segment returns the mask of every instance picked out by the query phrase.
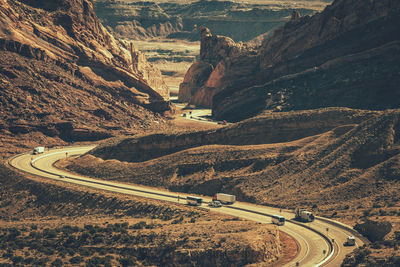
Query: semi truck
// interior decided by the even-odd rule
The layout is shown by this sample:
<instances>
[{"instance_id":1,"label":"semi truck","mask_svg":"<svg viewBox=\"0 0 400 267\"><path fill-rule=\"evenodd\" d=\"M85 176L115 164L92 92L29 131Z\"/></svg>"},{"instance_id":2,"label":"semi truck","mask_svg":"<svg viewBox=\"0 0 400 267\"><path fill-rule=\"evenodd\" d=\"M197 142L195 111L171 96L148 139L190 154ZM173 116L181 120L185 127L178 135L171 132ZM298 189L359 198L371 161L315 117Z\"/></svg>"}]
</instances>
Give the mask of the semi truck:
<instances>
[{"instance_id":1,"label":"semi truck","mask_svg":"<svg viewBox=\"0 0 400 267\"><path fill-rule=\"evenodd\" d=\"M232 204L236 201L236 197L235 195L231 195L222 193L216 193L213 198L213 200L217 200L224 204Z\"/></svg>"},{"instance_id":2,"label":"semi truck","mask_svg":"<svg viewBox=\"0 0 400 267\"><path fill-rule=\"evenodd\" d=\"M196 206L200 206L202 203L202 198L193 196L187 196L186 199L188 205Z\"/></svg>"},{"instance_id":3,"label":"semi truck","mask_svg":"<svg viewBox=\"0 0 400 267\"><path fill-rule=\"evenodd\" d=\"M312 212L306 210L302 208L297 208L295 213L296 215L296 219L298 219L300 221L306 222L310 222L314 221L315 218Z\"/></svg>"},{"instance_id":4,"label":"semi truck","mask_svg":"<svg viewBox=\"0 0 400 267\"><path fill-rule=\"evenodd\" d=\"M34 155L44 153L45 149L44 147L36 147L33 149L33 153Z\"/></svg>"}]
</instances>

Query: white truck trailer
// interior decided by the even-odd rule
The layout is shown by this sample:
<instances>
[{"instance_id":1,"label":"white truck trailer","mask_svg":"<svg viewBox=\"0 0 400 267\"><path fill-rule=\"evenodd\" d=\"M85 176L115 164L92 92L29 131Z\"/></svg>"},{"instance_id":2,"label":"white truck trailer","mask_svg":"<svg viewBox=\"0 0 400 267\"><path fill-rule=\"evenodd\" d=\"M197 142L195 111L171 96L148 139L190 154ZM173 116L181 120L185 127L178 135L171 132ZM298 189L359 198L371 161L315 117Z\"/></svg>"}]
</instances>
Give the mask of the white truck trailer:
<instances>
[{"instance_id":1,"label":"white truck trailer","mask_svg":"<svg viewBox=\"0 0 400 267\"><path fill-rule=\"evenodd\" d=\"M213 200L217 200L224 204L233 204L236 200L236 196L234 195L227 194L221 193L216 193L214 196Z\"/></svg>"},{"instance_id":2,"label":"white truck trailer","mask_svg":"<svg viewBox=\"0 0 400 267\"><path fill-rule=\"evenodd\" d=\"M44 147L35 147L33 150L33 154L39 154L44 153L45 149Z\"/></svg>"},{"instance_id":3,"label":"white truck trailer","mask_svg":"<svg viewBox=\"0 0 400 267\"><path fill-rule=\"evenodd\" d=\"M296 215L296 219L297 219L304 222L310 222L314 221L315 218L311 211L310 212L302 208L297 208L295 213Z\"/></svg>"}]
</instances>

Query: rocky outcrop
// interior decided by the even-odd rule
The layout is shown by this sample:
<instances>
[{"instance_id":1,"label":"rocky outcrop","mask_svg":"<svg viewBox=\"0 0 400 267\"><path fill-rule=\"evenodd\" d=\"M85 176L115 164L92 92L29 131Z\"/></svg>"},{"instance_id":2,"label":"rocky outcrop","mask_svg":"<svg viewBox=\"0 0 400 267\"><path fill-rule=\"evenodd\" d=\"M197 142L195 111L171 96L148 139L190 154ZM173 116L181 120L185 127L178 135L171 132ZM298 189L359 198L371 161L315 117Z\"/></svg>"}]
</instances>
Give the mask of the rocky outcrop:
<instances>
[{"instance_id":1,"label":"rocky outcrop","mask_svg":"<svg viewBox=\"0 0 400 267\"><path fill-rule=\"evenodd\" d=\"M255 118L243 121L238 124L216 130L211 130L192 133L186 133L170 135L168 134L162 134L148 135L140 138L134 137L116 143L101 145L89 153L103 159L116 159L121 161L134 162L140 162L163 156L194 147L205 145L219 144L220 145L253 145L267 143L273 143L288 142L308 136L319 134L339 126L344 125L355 124L372 116L374 112L345 109L335 109L331 108L306 112L268 114L259 118Z\"/></svg>"},{"instance_id":2,"label":"rocky outcrop","mask_svg":"<svg viewBox=\"0 0 400 267\"><path fill-rule=\"evenodd\" d=\"M249 84L236 80L226 87L213 100L213 113L216 118L236 121L242 119L241 110L246 109L250 111L246 117L254 115L265 109L276 110L308 109L331 106L342 106L354 108L373 109L399 108L399 103L392 100L400 97L398 86L399 78L395 75L399 70L398 60L400 40L397 33L399 29L400 6L398 2L389 0L368 2L340 0L327 7L323 12L312 17L306 16L300 18L296 15L284 26L276 31L273 36L266 40L259 51L259 64L257 72L248 78Z\"/></svg>"},{"instance_id":3,"label":"rocky outcrop","mask_svg":"<svg viewBox=\"0 0 400 267\"><path fill-rule=\"evenodd\" d=\"M213 70L213 66L206 62L195 62L189 69L185 75L183 82L180 84L179 89L178 100L182 102L189 102L192 95L194 95L196 91L200 89L204 84Z\"/></svg>"},{"instance_id":4,"label":"rocky outcrop","mask_svg":"<svg viewBox=\"0 0 400 267\"><path fill-rule=\"evenodd\" d=\"M96 69L106 69L107 75L120 80L128 87L134 87L138 90L149 94L149 100L168 100L169 95L168 88L162 80L160 72L150 65L141 54L130 45L125 45L111 36L99 22L94 12L93 3L89 0L65 0L50 4L43 4L39 1L32 2L28 1L24 4L18 1L1 0L1 20L0 43L3 50L12 51L31 58L53 62L60 65L66 65L72 68L79 66L86 66ZM97 73L104 78L104 73Z\"/></svg>"},{"instance_id":5,"label":"rocky outcrop","mask_svg":"<svg viewBox=\"0 0 400 267\"><path fill-rule=\"evenodd\" d=\"M400 14L400 3L392 0L366 2L361 1L337 0L322 12L312 16L300 16L298 12L293 12L291 20L275 31L273 35L267 38L254 54L241 53L236 57L228 56L219 62L224 65L224 71L217 67L210 77L218 77L214 82L217 86L213 87L214 95L212 99L213 116L217 119L236 121L253 116L267 109L275 111L307 109L334 106L369 109L399 108L399 103L393 100L400 97L398 88L399 78L398 54L400 42L398 32L400 28L399 20Z\"/></svg>"},{"instance_id":6,"label":"rocky outcrop","mask_svg":"<svg viewBox=\"0 0 400 267\"><path fill-rule=\"evenodd\" d=\"M169 101L169 90L162 78L160 71L147 62L146 57L130 43L120 41L111 36L99 21L94 12L92 0L60 0L55 2L0 0L0 85L2 89L0 93L0 116L2 121L6 121L3 130L7 133L15 134L20 129L41 129L41 125L73 122L74 130L69 132L71 136L61 135L66 140L92 140L111 136L110 129L128 132L135 129L148 127L154 121L159 121L160 115L154 113L161 113L174 109ZM18 123L21 119L29 123ZM92 112L96 110L102 110L102 112ZM40 131L48 133L53 131ZM18 125L29 125L23 127Z\"/></svg>"},{"instance_id":7,"label":"rocky outcrop","mask_svg":"<svg viewBox=\"0 0 400 267\"><path fill-rule=\"evenodd\" d=\"M162 38L188 39L194 41L200 40L196 27L203 25L209 28L216 34L229 36L237 41L248 41L261 34L283 24L289 18L293 8L300 8L303 14L311 14L322 9L327 3L314 1L312 6L307 1L302 9L303 2L281 4L271 3L246 3L244 2L238 3L234 1L196 1L182 2L176 1L171 3L166 1L157 1L153 2L139 1L130 1L96 0L95 5L96 13L102 21L105 26L117 36L131 39Z\"/></svg>"},{"instance_id":8,"label":"rocky outcrop","mask_svg":"<svg viewBox=\"0 0 400 267\"><path fill-rule=\"evenodd\" d=\"M224 82L221 78L225 76L226 70L228 68L235 67L230 64L234 58L238 58L241 55L246 54L250 55L251 49L246 45L242 43L235 43L231 38L215 35L206 27L201 27L200 30L201 37L200 50L200 61L193 64L192 66L186 74L184 82L180 86L179 94L183 97L178 99L181 101L187 101L191 104L204 107L212 107L212 101L213 97L219 90ZM209 72L210 69L205 70L203 66L211 66L212 72ZM244 73L245 69L240 72ZM250 68L254 65L250 64Z\"/></svg>"}]
</instances>

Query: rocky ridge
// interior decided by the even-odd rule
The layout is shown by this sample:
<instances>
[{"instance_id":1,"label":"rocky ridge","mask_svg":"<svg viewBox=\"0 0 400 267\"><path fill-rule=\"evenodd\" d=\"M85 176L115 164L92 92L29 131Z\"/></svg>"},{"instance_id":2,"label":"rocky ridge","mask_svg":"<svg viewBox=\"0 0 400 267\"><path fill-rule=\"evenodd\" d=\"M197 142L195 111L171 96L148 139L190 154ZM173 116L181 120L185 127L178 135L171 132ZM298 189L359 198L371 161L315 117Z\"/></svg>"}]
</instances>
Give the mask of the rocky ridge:
<instances>
[{"instance_id":1,"label":"rocky ridge","mask_svg":"<svg viewBox=\"0 0 400 267\"><path fill-rule=\"evenodd\" d=\"M399 68L398 62L399 40L398 36L400 9L399 2L390 0L365 2L361 1L338 0L326 7L324 11L313 16L302 16L293 11L291 20L278 29L255 50L255 54L239 53L234 57L228 56L221 60L217 56L218 66L208 77L203 77L206 83L196 85L196 87L206 87L211 77L215 86L207 98L212 99L213 116L218 119L236 121L253 116L265 110L274 111L308 109L333 106L370 109L398 108L399 92L398 88ZM198 96L194 94L189 100L194 103Z\"/></svg>"},{"instance_id":2,"label":"rocky ridge","mask_svg":"<svg viewBox=\"0 0 400 267\"><path fill-rule=\"evenodd\" d=\"M153 67L133 45L113 38L101 24L94 12L93 2L89 0L61 0L53 2L39 1L0 0L0 83L3 89L0 93L1 113L2 123L0 129L7 134L18 134L37 131L49 136L59 136L63 139L71 141L100 139L113 135L114 130L129 132L138 128L146 127L156 121L162 120L160 113L170 112L173 108L169 101L169 90L162 78L160 71Z\"/></svg>"},{"instance_id":3,"label":"rocky ridge","mask_svg":"<svg viewBox=\"0 0 400 267\"><path fill-rule=\"evenodd\" d=\"M311 14L323 8L327 4L316 0L311 5L309 1L297 1L297 4L282 2L264 4L229 1L135 1L125 0L121 1L103 0L95 0L96 12L108 29L120 37L132 39L163 38L185 39L195 41L199 40L198 29L202 24L218 34L229 36L237 41L248 41L265 32L278 26L287 21L293 8L299 8L303 14Z\"/></svg>"}]
</instances>

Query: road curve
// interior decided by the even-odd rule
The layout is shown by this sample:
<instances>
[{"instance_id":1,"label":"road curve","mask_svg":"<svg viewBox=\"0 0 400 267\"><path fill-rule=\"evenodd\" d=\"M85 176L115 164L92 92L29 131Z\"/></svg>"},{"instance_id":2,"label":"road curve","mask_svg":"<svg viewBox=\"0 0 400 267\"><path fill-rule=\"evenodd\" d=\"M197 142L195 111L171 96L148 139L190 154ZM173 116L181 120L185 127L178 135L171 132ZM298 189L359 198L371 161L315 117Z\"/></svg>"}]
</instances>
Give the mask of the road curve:
<instances>
[{"instance_id":1,"label":"road curve","mask_svg":"<svg viewBox=\"0 0 400 267\"><path fill-rule=\"evenodd\" d=\"M355 248L342 246L348 235L354 235L354 232L347 226L334 221L328 220L323 218L317 219L314 222L305 224L293 221L294 214L287 210L280 210L275 208L241 202L237 202L231 205L213 209L214 211L232 215L263 223L270 223L270 215L275 214L280 214L288 220L284 226L279 226L280 230L295 238L299 246L299 251L295 258L284 266L296 266L296 262L300 266L339 266L346 255ZM89 187L160 200L178 203L183 201L185 194L160 190L148 187L132 185L95 179L79 175L72 174L54 167L53 163L62 158L69 156L82 154L94 148L95 144L90 146L72 147L52 149L40 155L33 155L29 153L22 154L12 158L8 161L10 165L20 170L43 177L81 185ZM360 238L356 236L356 240L358 247L364 243ZM207 202L211 200L209 197L203 197L203 201ZM203 204L203 208L210 208Z\"/></svg>"}]
</instances>

